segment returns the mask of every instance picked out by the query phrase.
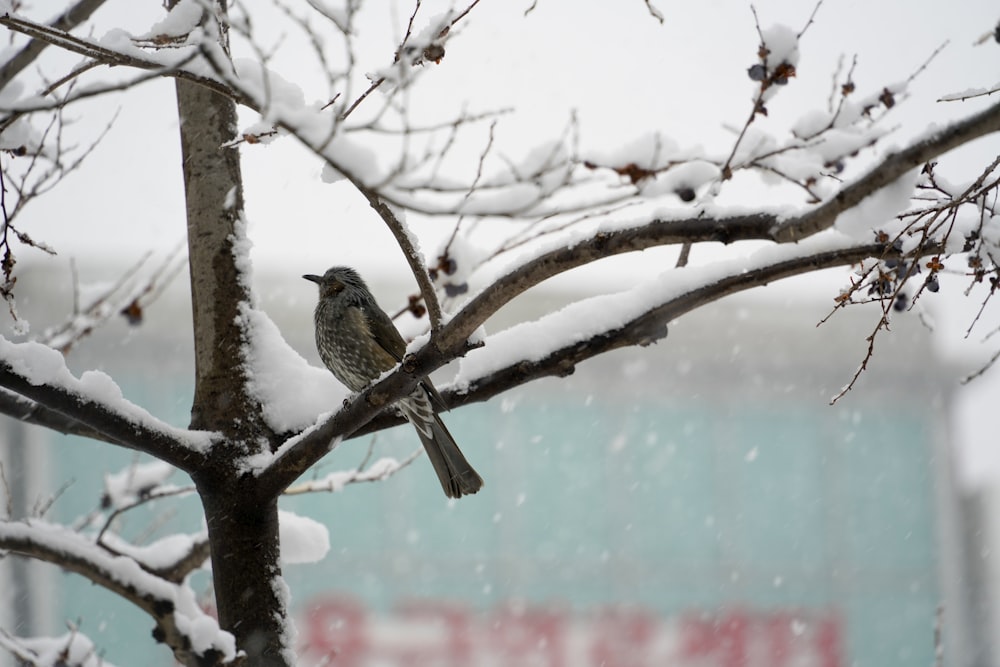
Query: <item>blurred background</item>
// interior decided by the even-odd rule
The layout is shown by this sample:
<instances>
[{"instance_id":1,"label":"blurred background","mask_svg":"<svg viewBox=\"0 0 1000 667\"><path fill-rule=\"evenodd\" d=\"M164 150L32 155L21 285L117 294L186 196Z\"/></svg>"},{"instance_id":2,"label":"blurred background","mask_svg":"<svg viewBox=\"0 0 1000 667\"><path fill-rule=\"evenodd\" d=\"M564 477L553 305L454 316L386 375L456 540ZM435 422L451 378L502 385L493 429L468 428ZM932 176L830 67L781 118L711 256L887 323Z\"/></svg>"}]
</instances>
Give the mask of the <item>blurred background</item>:
<instances>
[{"instance_id":1,"label":"blurred background","mask_svg":"<svg viewBox=\"0 0 1000 667\"><path fill-rule=\"evenodd\" d=\"M488 484L481 494L446 502L424 456L385 482L283 499L283 508L318 521L329 529L331 550L321 562L285 565L304 665L331 663L351 667L622 667L1000 665L1000 451L995 420L1000 374L994 369L966 387L956 380L981 367L996 348L980 343L999 323L989 311L968 337L982 294L962 299L965 277L944 275L939 295L925 295L917 312L901 314L877 340L874 359L851 392L830 407L863 359L878 313L853 307L817 327L850 275L845 268L727 299L672 323L668 338L649 348L620 351L584 364L570 377L540 381L483 404L447 413L444 420ZM515 107L496 127L496 145L514 161L564 131L574 113L583 152L613 150L657 131L695 149L725 150L749 111L758 38L747 2L732 0L695 3L653 2L667 18L661 25L640 1L611 3L552 1L481 3L412 97L414 123L440 120L441 114ZM84 146L110 122L111 130L80 169L27 209L25 230L60 253L19 250L17 305L35 336L73 310L71 257L83 292L97 293L147 249L160 259L185 238L176 113L171 81L153 81L120 97L99 98L75 108L70 138ZM974 44L997 24L996 1L827 0L803 41L799 74L757 123L775 132L828 101L834 76L859 55L853 79L864 94L910 77L946 39L950 44L912 82L890 120L898 128L876 153L982 107L983 100L940 105L939 96L996 82L997 43ZM298 276L344 262L361 269L386 311L398 311L415 290L397 247L363 200L343 185L322 183L319 162L288 140L242 148L248 219L259 303L297 351L319 367L311 335L315 288ZM193 392L190 314L186 276L180 275L134 328L118 317L69 353L74 373L97 367L115 377L126 397L173 424L186 426ZM78 577L9 557L0 559L0 626L19 635L63 633L66 620L79 625L116 665L170 665L169 652L153 646L148 619ZM70 524L99 506L102 476L138 462L130 453L1 419L0 447L13 517L40 513ZM626 256L546 283L501 311L489 331L547 312L583 293L615 291L674 265L675 249ZM356 59L365 72L388 64L412 4L389 2L359 17ZM202 516L194 498L159 502L119 518L121 532L144 545L174 531L199 531ZM346 442L317 466L316 476L357 467L368 455L406 457L420 446L409 426ZM163 15L159 2L109 1L92 19L95 36L119 26L139 35ZM316 100L324 75L302 64L302 44L271 35L272 64ZM999 152L995 137L942 158L940 172L970 179ZM763 25L805 26L815 3L763 0L754 3ZM801 194L780 197L751 181L727 188L728 203L802 206ZM431 258L454 225L413 215L406 220ZM483 132L454 150L473 169L486 140ZM46 73L53 79L77 62L74 55ZM193 582L211 608L207 576ZM692 265L718 257L696 247ZM445 386L455 370L446 367L435 380ZM451 5L426 1L429 15Z\"/></svg>"},{"instance_id":2,"label":"blurred background","mask_svg":"<svg viewBox=\"0 0 1000 667\"><path fill-rule=\"evenodd\" d=\"M944 362L916 314L898 319L856 387L834 406L827 405L861 362L877 312L861 308L845 311L817 328L830 303L780 296L781 290L733 297L676 321L666 339L649 348L619 351L584 364L571 377L540 381L483 404L445 414L450 428L488 483L481 493L457 502L444 499L424 456L385 482L285 498L281 507L325 524L330 534L331 552L321 562L285 565L304 663L365 667L453 665L621 666L934 665L938 645L951 665L994 665L1000 583L991 553L996 547L996 488L958 483L952 441L954 365ZM168 651L150 648L148 619L93 585L49 567L7 558L0 562L0 623L19 634L60 633L66 620L78 623L117 665L168 665ZM189 310L180 278L134 330L118 319L69 354L72 369L99 368L113 375L131 400L182 427L193 395ZM58 489L47 517L72 523L99 505L102 476L137 461L131 454L75 438L64 438L4 419L0 446L16 515L39 508ZM318 366L312 339L313 286L294 275L260 275L264 308L295 349ZM198 531L201 515L191 498L159 501L119 519L120 532L144 544L173 531ZM344 443L316 467L315 475L356 467L367 455L405 457L420 446L410 427L404 427ZM490 327L536 316L573 296L563 291L544 290L500 313ZM29 275L23 309L32 317L64 304ZM389 311L407 287L374 276L374 290ZM211 608L209 584L196 581Z\"/></svg>"}]
</instances>

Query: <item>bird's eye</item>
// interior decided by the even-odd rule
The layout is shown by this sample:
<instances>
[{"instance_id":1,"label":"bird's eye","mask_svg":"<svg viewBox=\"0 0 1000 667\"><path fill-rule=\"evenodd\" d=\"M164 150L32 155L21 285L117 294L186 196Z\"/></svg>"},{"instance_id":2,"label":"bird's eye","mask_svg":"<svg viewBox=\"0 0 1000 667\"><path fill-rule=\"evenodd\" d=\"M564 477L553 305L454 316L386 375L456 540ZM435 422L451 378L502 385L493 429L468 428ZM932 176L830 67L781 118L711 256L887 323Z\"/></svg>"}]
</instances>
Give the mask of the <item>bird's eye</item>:
<instances>
[{"instance_id":1,"label":"bird's eye","mask_svg":"<svg viewBox=\"0 0 1000 667\"><path fill-rule=\"evenodd\" d=\"M344 284L338 281L334 281L328 284L328 288L331 294L339 294L344 288Z\"/></svg>"}]
</instances>

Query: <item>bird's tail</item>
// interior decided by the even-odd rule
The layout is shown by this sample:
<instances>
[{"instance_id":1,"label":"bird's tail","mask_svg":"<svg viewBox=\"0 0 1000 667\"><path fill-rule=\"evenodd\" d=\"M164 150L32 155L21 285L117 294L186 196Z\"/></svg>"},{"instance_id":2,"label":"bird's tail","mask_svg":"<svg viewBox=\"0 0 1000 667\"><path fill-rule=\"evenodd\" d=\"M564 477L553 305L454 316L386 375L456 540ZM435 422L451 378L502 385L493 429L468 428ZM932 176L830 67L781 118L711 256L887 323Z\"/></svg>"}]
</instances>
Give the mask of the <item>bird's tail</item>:
<instances>
[{"instance_id":1,"label":"bird's tail","mask_svg":"<svg viewBox=\"0 0 1000 667\"><path fill-rule=\"evenodd\" d=\"M466 459L452 436L436 413L423 390L418 387L414 394L400 402L399 406L404 415L414 426L446 495L451 499L478 492L484 485L483 480Z\"/></svg>"}]
</instances>

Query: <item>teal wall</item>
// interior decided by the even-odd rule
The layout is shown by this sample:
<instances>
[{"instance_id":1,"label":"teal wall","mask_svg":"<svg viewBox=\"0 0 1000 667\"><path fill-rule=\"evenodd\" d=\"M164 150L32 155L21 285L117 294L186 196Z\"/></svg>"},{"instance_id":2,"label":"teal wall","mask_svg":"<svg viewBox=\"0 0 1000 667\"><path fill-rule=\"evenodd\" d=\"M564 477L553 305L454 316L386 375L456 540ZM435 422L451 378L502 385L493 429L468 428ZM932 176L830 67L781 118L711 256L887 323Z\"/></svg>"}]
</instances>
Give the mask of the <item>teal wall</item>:
<instances>
[{"instance_id":1,"label":"teal wall","mask_svg":"<svg viewBox=\"0 0 1000 667\"><path fill-rule=\"evenodd\" d=\"M933 663L933 620L939 601L932 478L934 414L895 405L856 411L790 395L777 399L737 393L685 400L638 391L589 397L571 382L546 381L510 398L447 413L444 419L488 484L479 495L451 503L444 498L425 457L384 483L353 485L341 493L288 497L281 506L324 523L330 530L331 552L323 562L288 566L285 573L300 614L328 594L355 600L376 616L410 600L444 601L487 613L512 600L584 614L622 602L669 618L695 612L724 615L729 609L812 610L839 618L842 663L868 667ZM61 574L55 594L65 618L77 620L117 665L150 664L149 620L78 578ZM59 518L69 519L97 505L100 473L128 464L132 455L70 438L53 449L52 480L74 479L54 507ZM201 520L194 500L164 501L125 517L127 534L142 534L167 511L172 513L151 537L175 530L197 530ZM182 425L188 403L184 393L153 391L140 384L124 387L126 395ZM364 457L370 438L347 441L319 465L316 474L351 468ZM375 456L406 456L419 445L408 426L375 436ZM152 649L162 666L170 663L166 650Z\"/></svg>"}]
</instances>

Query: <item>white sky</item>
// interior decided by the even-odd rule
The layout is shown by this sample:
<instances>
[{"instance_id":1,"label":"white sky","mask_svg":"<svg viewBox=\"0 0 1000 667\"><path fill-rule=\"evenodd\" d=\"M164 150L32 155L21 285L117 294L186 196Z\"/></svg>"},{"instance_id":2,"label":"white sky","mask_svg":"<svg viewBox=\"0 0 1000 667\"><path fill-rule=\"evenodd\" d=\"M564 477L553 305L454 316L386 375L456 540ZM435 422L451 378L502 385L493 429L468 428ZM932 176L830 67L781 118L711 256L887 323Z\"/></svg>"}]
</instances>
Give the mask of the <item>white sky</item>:
<instances>
[{"instance_id":1,"label":"white sky","mask_svg":"<svg viewBox=\"0 0 1000 667\"><path fill-rule=\"evenodd\" d=\"M528 0L482 0L449 43L442 65L430 66L412 99L415 118L439 119L439 113L515 108L497 125L495 147L514 158L560 133L573 111L580 121L581 145L587 150L612 150L649 131L661 131L683 145L727 146L749 112L752 87L745 70L754 62L758 39L748 3L734 0L652 1L667 19L662 26L649 15L643 0L591 1L543 0L525 17ZM21 262L46 265L62 276L69 257L75 257L86 280L108 280L109 259L126 262L147 249L168 250L184 237L184 222L177 128L172 81L154 81L131 93L75 108L81 133L107 123L118 108L113 130L81 170L25 213L25 231L61 252L54 261L28 249L18 253ZM909 77L946 39L951 43L910 87L911 97L893 115L901 130L879 149L885 150L936 123L980 109L987 102L935 103L940 95L1000 82L1000 46L992 42L977 47L972 44L1000 20L996 0L826 0L802 43L798 77L769 104L769 126L789 125L807 109L825 106L839 57L858 57L854 80L862 94ZM254 259L261 274L288 274L290 284L305 272L319 273L331 264L350 263L366 275L408 273L400 252L366 202L343 186L321 183L319 161L286 138L269 145L244 148L244 173ZM1000 395L1000 373L993 372L975 384L957 419L967 471L1000 470L993 425L968 415L989 414L973 406L995 404ZM362 14L357 53L363 71L387 66L411 8L408 2L369 2L382 10ZM943 350L951 357L988 356L995 347L957 345L977 307L946 286L933 304ZM278 44L273 68L302 87L308 101L328 96L298 34L270 35L268 47ZM97 13L95 37L117 25L140 34L163 15L158 2L111 0ZM797 30L804 26L814 5L804 0L759 0L754 3L763 26L782 22ZM609 261L612 268L591 273L607 289L633 283L636 272L661 263L662 253ZM807 278L767 289L781 299L793 294L830 299L844 279L842 271L835 277ZM1000 151L1000 140L995 137L941 161L968 177ZM407 218L428 252L452 231L449 221ZM758 188L731 188L730 199L748 206L775 202L774 195ZM484 131L466 147L469 170L486 141ZM452 3L425 0L421 16L431 17ZM1000 321L994 315L970 337L976 342ZM91 80L125 75L105 69Z\"/></svg>"}]
</instances>

